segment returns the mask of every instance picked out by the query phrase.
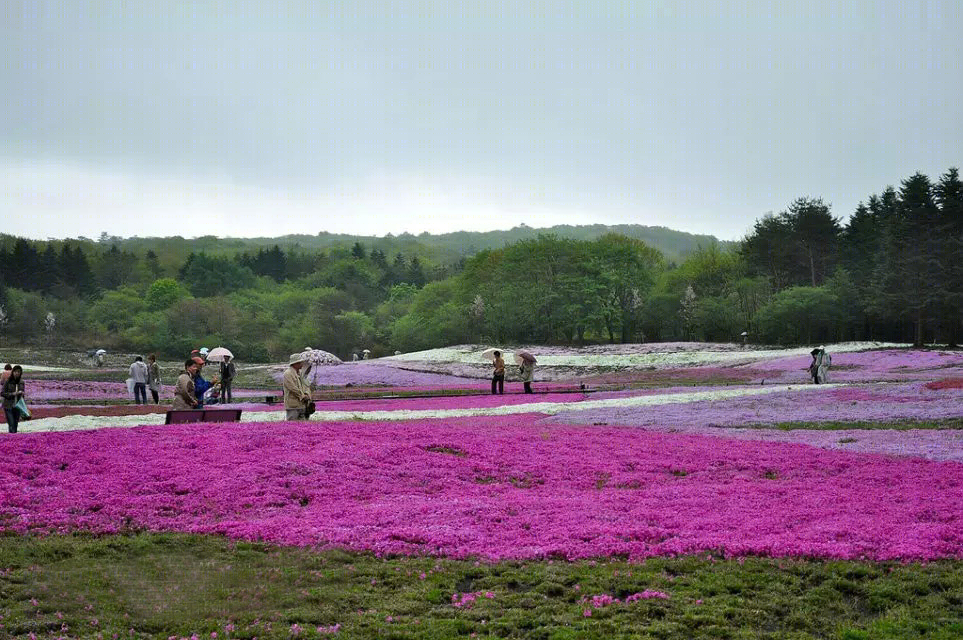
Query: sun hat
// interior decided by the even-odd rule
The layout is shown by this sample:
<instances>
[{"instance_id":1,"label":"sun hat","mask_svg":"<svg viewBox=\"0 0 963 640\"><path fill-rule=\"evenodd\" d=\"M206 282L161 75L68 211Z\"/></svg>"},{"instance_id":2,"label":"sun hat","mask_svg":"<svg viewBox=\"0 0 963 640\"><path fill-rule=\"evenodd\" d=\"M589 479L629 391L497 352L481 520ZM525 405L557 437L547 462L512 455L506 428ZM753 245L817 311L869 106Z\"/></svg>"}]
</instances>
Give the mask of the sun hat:
<instances>
[{"instance_id":1,"label":"sun hat","mask_svg":"<svg viewBox=\"0 0 963 640\"><path fill-rule=\"evenodd\" d=\"M194 363L199 365L202 366L205 364L205 360L203 358L196 356L195 355L192 359Z\"/></svg>"},{"instance_id":2,"label":"sun hat","mask_svg":"<svg viewBox=\"0 0 963 640\"><path fill-rule=\"evenodd\" d=\"M289 359L289 365L291 365L302 362L307 362L309 359L308 354L303 353L296 353L291 355Z\"/></svg>"}]
</instances>

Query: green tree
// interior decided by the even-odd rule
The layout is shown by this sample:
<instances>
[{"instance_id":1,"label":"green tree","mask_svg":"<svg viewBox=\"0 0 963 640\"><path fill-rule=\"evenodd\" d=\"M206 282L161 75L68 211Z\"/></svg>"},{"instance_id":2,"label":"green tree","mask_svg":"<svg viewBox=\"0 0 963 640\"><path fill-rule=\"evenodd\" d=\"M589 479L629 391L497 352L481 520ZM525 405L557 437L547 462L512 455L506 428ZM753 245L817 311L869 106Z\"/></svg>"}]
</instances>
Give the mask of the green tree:
<instances>
[{"instance_id":1,"label":"green tree","mask_svg":"<svg viewBox=\"0 0 963 640\"><path fill-rule=\"evenodd\" d=\"M92 304L88 313L89 320L104 332L118 333L129 328L135 316L146 309L144 298L132 289L124 288L119 290L105 291L99 300Z\"/></svg>"},{"instance_id":2,"label":"green tree","mask_svg":"<svg viewBox=\"0 0 963 640\"><path fill-rule=\"evenodd\" d=\"M582 288L590 287L581 298L597 304L610 341L614 341L614 334L618 330L622 342L630 342L630 336L637 332L643 301L653 287L657 272L664 267L664 259L660 252L647 246L644 242L616 234L607 234L589 244L587 248L590 261L592 279L599 284L597 289L584 281Z\"/></svg>"},{"instance_id":3,"label":"green tree","mask_svg":"<svg viewBox=\"0 0 963 640\"><path fill-rule=\"evenodd\" d=\"M145 302L148 310L153 311L165 310L178 301L189 296L190 292L179 282L172 278L163 278L154 281L147 290L145 297Z\"/></svg>"},{"instance_id":4,"label":"green tree","mask_svg":"<svg viewBox=\"0 0 963 640\"><path fill-rule=\"evenodd\" d=\"M191 254L179 272L179 280L185 284L195 297L210 297L218 295L224 295L243 288L251 287L254 283L255 278L253 273L248 268L240 266L228 258L220 256L210 256L202 252L198 254Z\"/></svg>"},{"instance_id":5,"label":"green tree","mask_svg":"<svg viewBox=\"0 0 963 640\"><path fill-rule=\"evenodd\" d=\"M758 311L756 318L757 332L763 341L784 344L808 344L829 341L836 332L838 325L839 306L837 298L828 290L822 287L809 287L801 286L787 289L774 295L770 302Z\"/></svg>"}]
</instances>

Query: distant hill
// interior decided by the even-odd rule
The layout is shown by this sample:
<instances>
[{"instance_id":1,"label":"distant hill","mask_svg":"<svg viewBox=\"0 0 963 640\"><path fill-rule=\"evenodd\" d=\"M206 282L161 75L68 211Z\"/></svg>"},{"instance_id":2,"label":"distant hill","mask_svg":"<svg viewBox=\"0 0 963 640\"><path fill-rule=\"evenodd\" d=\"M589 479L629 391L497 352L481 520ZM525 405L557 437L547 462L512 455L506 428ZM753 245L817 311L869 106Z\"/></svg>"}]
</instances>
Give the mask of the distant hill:
<instances>
[{"instance_id":1,"label":"distant hill","mask_svg":"<svg viewBox=\"0 0 963 640\"><path fill-rule=\"evenodd\" d=\"M678 261L699 247L717 244L727 247L736 243L719 240L713 236L687 233L659 226L627 225L561 225L545 228L534 228L523 224L512 229L483 232L463 231L436 235L427 233L392 235L382 237L341 234L322 232L316 235L289 235L277 237L237 238L219 238L211 236L189 239L179 237L157 238L108 238L108 242L115 243L122 249L142 253L150 249L160 254L184 254L188 252L229 253L248 251L278 245L285 249L318 250L338 247L349 248L357 242L369 249L379 249L390 257L397 253L420 256L435 264L452 263L486 249L495 249L542 234L554 234L560 237L582 240L591 240L608 233L617 233L644 241L648 245L660 250L669 260Z\"/></svg>"}]
</instances>

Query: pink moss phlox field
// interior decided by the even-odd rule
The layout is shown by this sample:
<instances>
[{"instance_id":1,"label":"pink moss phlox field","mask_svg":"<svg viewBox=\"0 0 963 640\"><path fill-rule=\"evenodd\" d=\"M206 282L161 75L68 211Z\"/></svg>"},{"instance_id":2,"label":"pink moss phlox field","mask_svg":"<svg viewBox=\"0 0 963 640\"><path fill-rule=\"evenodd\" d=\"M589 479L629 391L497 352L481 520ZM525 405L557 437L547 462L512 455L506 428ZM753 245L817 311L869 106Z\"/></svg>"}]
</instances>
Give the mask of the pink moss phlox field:
<instances>
[{"instance_id":1,"label":"pink moss phlox field","mask_svg":"<svg viewBox=\"0 0 963 640\"><path fill-rule=\"evenodd\" d=\"M963 374L963 353L951 351L893 349L832 354L830 346L826 347L833 359L829 374L831 382L866 382L920 380L934 379ZM777 382L805 381L808 377L806 370L812 360L808 355L768 360L738 367L755 371L755 377L764 378L768 381Z\"/></svg>"},{"instance_id":2,"label":"pink moss phlox field","mask_svg":"<svg viewBox=\"0 0 963 640\"><path fill-rule=\"evenodd\" d=\"M426 554L493 559L576 558L624 555L634 558L720 549L724 554L886 559L963 558L963 464L830 451L807 446L609 427L535 426L537 415L374 423L261 423L155 426L0 438L0 529L18 532L148 530L205 533L284 544L369 550L377 554Z\"/></svg>"},{"instance_id":3,"label":"pink moss phlox field","mask_svg":"<svg viewBox=\"0 0 963 640\"><path fill-rule=\"evenodd\" d=\"M370 385L401 386L429 386L442 388L449 387L465 386L467 382L465 378L442 374L408 370L375 362L358 362L332 366L314 366L309 375L312 384L321 386ZM279 372L278 380L283 372Z\"/></svg>"},{"instance_id":4,"label":"pink moss phlox field","mask_svg":"<svg viewBox=\"0 0 963 640\"><path fill-rule=\"evenodd\" d=\"M34 379L25 379L27 399L33 403L41 403L62 400L98 400L109 401L126 400L132 398L125 381L111 382L69 380ZM254 390L238 389L233 391L235 397L263 396L266 392ZM168 384L163 386L161 395L169 404L172 386Z\"/></svg>"},{"instance_id":5,"label":"pink moss phlox field","mask_svg":"<svg viewBox=\"0 0 963 640\"><path fill-rule=\"evenodd\" d=\"M963 389L950 388L932 392L920 383L897 384L893 383L852 387L798 390L714 401L668 404L652 407L616 407L569 412L543 419L542 423L599 424L635 426L658 431L676 431L709 434L740 439L803 443L819 447L866 453L878 453L963 462L963 430L784 430L744 428L748 425L763 425L787 422L853 422L945 419L963 416Z\"/></svg>"},{"instance_id":6,"label":"pink moss phlox field","mask_svg":"<svg viewBox=\"0 0 963 640\"><path fill-rule=\"evenodd\" d=\"M802 422L853 421L889 421L903 419L935 419L963 416L963 389L948 389L935 392L927 389L920 383L870 385L857 387L828 387L824 389L791 389L779 392L715 400L660 405L657 410L644 406L609 407L558 415L552 421L585 424L600 422L682 429L774 423L791 421Z\"/></svg>"},{"instance_id":7,"label":"pink moss phlox field","mask_svg":"<svg viewBox=\"0 0 963 640\"><path fill-rule=\"evenodd\" d=\"M963 378L946 378L924 384L925 388L932 390L953 389L963 389Z\"/></svg>"},{"instance_id":8,"label":"pink moss phlox field","mask_svg":"<svg viewBox=\"0 0 963 640\"><path fill-rule=\"evenodd\" d=\"M543 394L526 394L443 396L428 398L411 397L407 398L375 399L376 398L342 401L328 401L316 403L319 411L371 411L457 409L474 408L484 408L545 402L557 402L574 403L586 399L586 395L578 393L556 394Z\"/></svg>"}]
</instances>

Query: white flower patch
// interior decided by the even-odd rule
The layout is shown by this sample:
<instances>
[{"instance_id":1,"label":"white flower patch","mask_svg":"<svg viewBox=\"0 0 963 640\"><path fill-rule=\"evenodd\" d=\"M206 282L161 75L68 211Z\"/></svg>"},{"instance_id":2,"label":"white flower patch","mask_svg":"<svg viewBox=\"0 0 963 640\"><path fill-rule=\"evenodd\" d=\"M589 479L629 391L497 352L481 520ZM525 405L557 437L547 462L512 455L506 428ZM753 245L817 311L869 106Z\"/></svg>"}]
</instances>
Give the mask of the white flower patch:
<instances>
[{"instance_id":1,"label":"white flower patch","mask_svg":"<svg viewBox=\"0 0 963 640\"><path fill-rule=\"evenodd\" d=\"M527 349L537 357L539 366L582 368L670 368L691 367L712 364L737 364L777 358L808 355L812 346L787 349L742 349L735 346L729 350L680 350L669 352L649 352L646 345L637 345L638 353L626 352L627 346L620 345L619 353L599 353L596 348L572 348L569 353L559 353L559 348L552 348L550 353L539 353L537 346ZM402 354L383 359L401 362L451 363L474 365L486 362L482 355L483 350L469 345ZM830 345L827 350L831 353L839 353L879 349L907 347L907 344L873 342L850 342ZM504 351L504 357L508 363L512 355L512 351Z\"/></svg>"},{"instance_id":2,"label":"white flower patch","mask_svg":"<svg viewBox=\"0 0 963 640\"><path fill-rule=\"evenodd\" d=\"M311 418L312 422L412 420L538 413L550 415L566 412L582 411L605 408L651 406L694 402L787 392L817 392L849 385L827 384L823 385L778 385L626 397L609 399L566 402L539 402L483 408L441 409L433 410L331 411L317 411ZM127 427L163 424L166 417L162 414L103 417L78 415L56 418L45 418L22 422L19 429L23 432L38 432L84 430L111 427ZM269 422L284 421L287 415L282 411L258 411L242 413L242 422Z\"/></svg>"}]
</instances>

